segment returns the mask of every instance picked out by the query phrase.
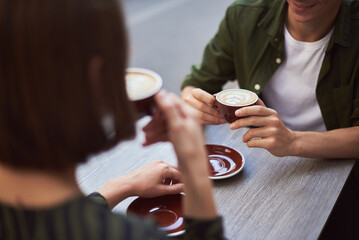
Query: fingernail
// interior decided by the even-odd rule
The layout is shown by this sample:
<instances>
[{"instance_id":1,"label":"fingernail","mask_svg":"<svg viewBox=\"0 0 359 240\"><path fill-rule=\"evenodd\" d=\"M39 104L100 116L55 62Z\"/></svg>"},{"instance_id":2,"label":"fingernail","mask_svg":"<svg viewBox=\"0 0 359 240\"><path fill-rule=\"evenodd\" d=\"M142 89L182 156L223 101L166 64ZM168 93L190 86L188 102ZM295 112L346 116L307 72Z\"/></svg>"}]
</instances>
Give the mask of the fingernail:
<instances>
[{"instance_id":1,"label":"fingernail","mask_svg":"<svg viewBox=\"0 0 359 240\"><path fill-rule=\"evenodd\" d=\"M158 92L158 94L161 98L165 96L166 94L165 90L162 90Z\"/></svg>"},{"instance_id":2,"label":"fingernail","mask_svg":"<svg viewBox=\"0 0 359 240\"><path fill-rule=\"evenodd\" d=\"M238 118L240 116L242 112L241 109L237 109L235 112L235 114Z\"/></svg>"},{"instance_id":3,"label":"fingernail","mask_svg":"<svg viewBox=\"0 0 359 240\"><path fill-rule=\"evenodd\" d=\"M161 90L158 94L159 94L159 96L163 102L168 102L168 96L167 98L168 95L166 91L165 90Z\"/></svg>"}]
</instances>

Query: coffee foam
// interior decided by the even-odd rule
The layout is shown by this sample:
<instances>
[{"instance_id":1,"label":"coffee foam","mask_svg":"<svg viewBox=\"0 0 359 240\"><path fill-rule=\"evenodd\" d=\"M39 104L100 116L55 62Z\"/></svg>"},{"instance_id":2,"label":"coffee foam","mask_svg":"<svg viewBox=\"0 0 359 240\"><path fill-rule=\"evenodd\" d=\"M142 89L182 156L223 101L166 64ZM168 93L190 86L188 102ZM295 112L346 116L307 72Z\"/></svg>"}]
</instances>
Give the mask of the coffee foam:
<instances>
[{"instance_id":1,"label":"coffee foam","mask_svg":"<svg viewBox=\"0 0 359 240\"><path fill-rule=\"evenodd\" d=\"M256 94L250 91L241 89L229 89L221 92L217 94L217 100L223 104L233 106L245 106L250 105L256 102L258 98Z\"/></svg>"},{"instance_id":2,"label":"coffee foam","mask_svg":"<svg viewBox=\"0 0 359 240\"><path fill-rule=\"evenodd\" d=\"M126 75L126 85L128 97L132 100L137 100L148 97L155 93L158 89L160 84L158 79L151 75L146 73L138 72L127 72Z\"/></svg>"}]
</instances>

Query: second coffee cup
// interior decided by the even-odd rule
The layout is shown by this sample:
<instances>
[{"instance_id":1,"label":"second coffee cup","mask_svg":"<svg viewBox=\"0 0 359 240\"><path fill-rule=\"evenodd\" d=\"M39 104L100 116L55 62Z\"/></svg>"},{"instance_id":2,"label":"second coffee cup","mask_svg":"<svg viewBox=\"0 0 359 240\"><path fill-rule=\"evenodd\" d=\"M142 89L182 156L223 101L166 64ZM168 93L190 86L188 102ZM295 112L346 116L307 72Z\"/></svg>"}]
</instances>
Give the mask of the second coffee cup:
<instances>
[{"instance_id":1,"label":"second coffee cup","mask_svg":"<svg viewBox=\"0 0 359 240\"><path fill-rule=\"evenodd\" d=\"M134 103L137 113L137 117L140 118L146 115L153 115L155 107L155 102L154 98L155 94L159 92L162 87L163 82L161 77L156 73L150 70L142 68L128 68L126 72L126 87L128 96L130 100Z\"/></svg>"},{"instance_id":2,"label":"second coffee cup","mask_svg":"<svg viewBox=\"0 0 359 240\"><path fill-rule=\"evenodd\" d=\"M239 119L235 114L236 110L244 107L251 106L256 104L258 100L257 94L251 91L243 89L227 89L215 94L216 100L214 106L220 113L225 120L231 123Z\"/></svg>"}]
</instances>

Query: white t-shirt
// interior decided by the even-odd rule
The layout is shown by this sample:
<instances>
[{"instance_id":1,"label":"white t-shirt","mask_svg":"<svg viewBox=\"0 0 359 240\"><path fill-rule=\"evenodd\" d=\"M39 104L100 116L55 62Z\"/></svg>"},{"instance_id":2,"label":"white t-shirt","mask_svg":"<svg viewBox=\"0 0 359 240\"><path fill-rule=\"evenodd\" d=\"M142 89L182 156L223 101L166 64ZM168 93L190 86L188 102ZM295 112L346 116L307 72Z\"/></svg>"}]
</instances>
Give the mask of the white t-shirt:
<instances>
[{"instance_id":1,"label":"white t-shirt","mask_svg":"<svg viewBox=\"0 0 359 240\"><path fill-rule=\"evenodd\" d=\"M325 131L326 129L318 103L316 97L316 88L319 74L327 47L330 39L333 33L333 29L321 40L314 42L304 42L298 41L293 38L285 26L285 31L284 35L285 41L285 49L286 59L272 77L262 92L262 96L263 100L268 107L275 109L286 126L290 129L298 131Z\"/></svg>"}]
</instances>

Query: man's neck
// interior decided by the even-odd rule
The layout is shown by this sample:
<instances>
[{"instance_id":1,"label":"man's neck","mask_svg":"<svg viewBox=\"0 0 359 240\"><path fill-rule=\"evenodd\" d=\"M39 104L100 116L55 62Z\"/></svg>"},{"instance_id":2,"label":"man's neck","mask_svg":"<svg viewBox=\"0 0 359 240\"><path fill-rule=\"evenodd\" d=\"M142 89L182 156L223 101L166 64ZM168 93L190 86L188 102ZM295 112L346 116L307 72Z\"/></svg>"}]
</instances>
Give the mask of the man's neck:
<instances>
[{"instance_id":1,"label":"man's neck","mask_svg":"<svg viewBox=\"0 0 359 240\"><path fill-rule=\"evenodd\" d=\"M69 199L73 198L82 194L76 182L75 173L75 167L59 172L48 172L33 170L20 170L0 165L0 202L2 202L14 206L28 208L39 208L50 207L61 203Z\"/></svg>"}]
</instances>

